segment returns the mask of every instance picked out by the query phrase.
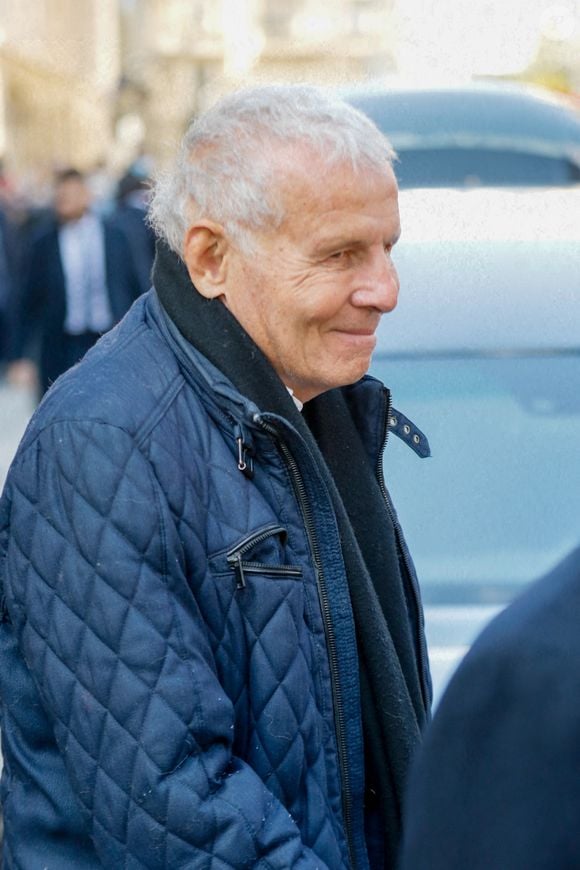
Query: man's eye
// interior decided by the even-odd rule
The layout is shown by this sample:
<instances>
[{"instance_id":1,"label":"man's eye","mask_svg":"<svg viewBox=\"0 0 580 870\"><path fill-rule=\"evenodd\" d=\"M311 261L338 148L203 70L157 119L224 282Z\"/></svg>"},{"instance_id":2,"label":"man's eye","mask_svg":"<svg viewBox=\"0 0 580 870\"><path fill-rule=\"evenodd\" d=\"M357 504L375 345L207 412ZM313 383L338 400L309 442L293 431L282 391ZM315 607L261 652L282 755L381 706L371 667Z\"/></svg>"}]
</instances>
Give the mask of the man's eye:
<instances>
[{"instance_id":1,"label":"man's eye","mask_svg":"<svg viewBox=\"0 0 580 870\"><path fill-rule=\"evenodd\" d=\"M335 261L346 260L348 256L349 252L345 250L335 252L330 255L329 259Z\"/></svg>"}]
</instances>

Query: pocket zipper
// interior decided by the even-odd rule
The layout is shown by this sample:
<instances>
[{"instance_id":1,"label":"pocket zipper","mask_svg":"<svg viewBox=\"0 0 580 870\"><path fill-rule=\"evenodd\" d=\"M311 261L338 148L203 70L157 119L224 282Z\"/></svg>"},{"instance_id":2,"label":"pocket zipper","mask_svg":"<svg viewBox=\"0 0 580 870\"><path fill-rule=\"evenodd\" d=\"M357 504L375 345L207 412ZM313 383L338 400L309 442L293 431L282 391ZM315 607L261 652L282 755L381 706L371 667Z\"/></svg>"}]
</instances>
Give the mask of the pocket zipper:
<instances>
[{"instance_id":1,"label":"pocket zipper","mask_svg":"<svg viewBox=\"0 0 580 870\"><path fill-rule=\"evenodd\" d=\"M294 565L274 565L253 561L247 561L243 560L243 554L259 543L274 535L287 536L286 529L280 526L271 526L259 532L249 536L226 553L227 564L237 573L236 589L242 589L246 587L245 574L267 574L280 577L297 577L302 576L302 567Z\"/></svg>"}]
</instances>

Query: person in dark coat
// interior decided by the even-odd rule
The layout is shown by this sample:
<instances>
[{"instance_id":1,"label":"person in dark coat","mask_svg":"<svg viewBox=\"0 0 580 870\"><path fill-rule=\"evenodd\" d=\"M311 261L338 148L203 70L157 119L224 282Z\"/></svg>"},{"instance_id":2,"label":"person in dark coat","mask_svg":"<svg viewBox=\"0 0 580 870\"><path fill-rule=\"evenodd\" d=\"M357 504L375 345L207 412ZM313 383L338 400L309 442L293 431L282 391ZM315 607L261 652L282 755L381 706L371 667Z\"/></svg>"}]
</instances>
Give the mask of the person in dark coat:
<instances>
[{"instance_id":1,"label":"person in dark coat","mask_svg":"<svg viewBox=\"0 0 580 870\"><path fill-rule=\"evenodd\" d=\"M137 300L123 319L50 389L31 421L8 475L0 506L0 688L3 740L4 865L8 867L265 870L381 870L392 867L401 837L402 800L410 763L430 714L431 690L418 581L382 472L389 430L422 458L430 453L425 437L392 408L390 391L367 373L379 323L397 304L399 284L392 253L400 232L398 192L389 143L371 121L351 106L312 87L273 86L234 93L198 117L188 132L174 168L158 182L151 208L159 242L151 289Z\"/></svg>"},{"instance_id":2,"label":"person in dark coat","mask_svg":"<svg viewBox=\"0 0 580 870\"><path fill-rule=\"evenodd\" d=\"M9 357L8 346L9 338L11 305L16 295L16 271L14 264L16 259L15 240L16 235L4 210L0 207L0 365Z\"/></svg>"},{"instance_id":3,"label":"person in dark coat","mask_svg":"<svg viewBox=\"0 0 580 870\"><path fill-rule=\"evenodd\" d=\"M551 573L528 590L485 629L460 666L439 705L416 763L407 797L406 835L401 870L577 870L580 862L580 547Z\"/></svg>"},{"instance_id":4,"label":"person in dark coat","mask_svg":"<svg viewBox=\"0 0 580 870\"><path fill-rule=\"evenodd\" d=\"M71 168L60 173L56 180L54 203L54 219L48 222L30 244L23 285L19 296L11 348L12 378L21 360L31 355L38 357L40 390L41 396L60 374L76 363L101 335L119 321L142 290L136 271L129 244L120 230L107 224L90 210L90 193L82 174Z\"/></svg>"}]
</instances>

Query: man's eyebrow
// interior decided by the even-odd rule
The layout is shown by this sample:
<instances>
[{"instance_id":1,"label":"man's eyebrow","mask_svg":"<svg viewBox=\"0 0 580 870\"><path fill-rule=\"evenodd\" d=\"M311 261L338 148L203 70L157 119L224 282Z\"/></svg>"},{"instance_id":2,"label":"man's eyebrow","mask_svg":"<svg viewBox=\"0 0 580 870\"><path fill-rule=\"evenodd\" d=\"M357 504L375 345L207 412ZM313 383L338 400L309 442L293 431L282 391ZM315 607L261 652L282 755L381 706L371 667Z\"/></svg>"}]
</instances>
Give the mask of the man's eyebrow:
<instances>
[{"instance_id":1,"label":"man's eyebrow","mask_svg":"<svg viewBox=\"0 0 580 870\"><path fill-rule=\"evenodd\" d=\"M366 239L362 236L353 236L345 234L341 234L318 240L315 246L316 253L324 255L336 250L344 248L363 248L367 243ZM394 245L399 241L401 234L400 226L388 239L389 244Z\"/></svg>"},{"instance_id":2,"label":"man's eyebrow","mask_svg":"<svg viewBox=\"0 0 580 870\"><path fill-rule=\"evenodd\" d=\"M359 246L364 245L364 241L361 237L342 234L319 240L317 246L320 250L325 251L346 247Z\"/></svg>"}]
</instances>

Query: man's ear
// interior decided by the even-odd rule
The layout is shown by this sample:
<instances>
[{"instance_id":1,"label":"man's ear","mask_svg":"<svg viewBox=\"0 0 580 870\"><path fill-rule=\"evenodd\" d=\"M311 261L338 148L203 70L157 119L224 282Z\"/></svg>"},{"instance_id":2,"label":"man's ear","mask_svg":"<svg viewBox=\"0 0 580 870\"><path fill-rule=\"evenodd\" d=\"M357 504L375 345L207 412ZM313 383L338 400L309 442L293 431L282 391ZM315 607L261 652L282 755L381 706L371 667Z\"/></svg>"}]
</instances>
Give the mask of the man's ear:
<instances>
[{"instance_id":1,"label":"man's ear","mask_svg":"<svg viewBox=\"0 0 580 870\"><path fill-rule=\"evenodd\" d=\"M207 298L216 298L223 295L227 268L227 262L228 242L221 225L210 221L204 221L191 225L185 234L184 245L184 260L191 279L198 291Z\"/></svg>"}]
</instances>

